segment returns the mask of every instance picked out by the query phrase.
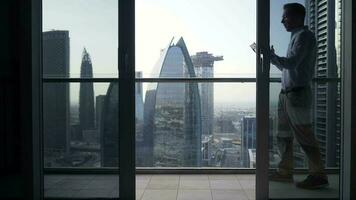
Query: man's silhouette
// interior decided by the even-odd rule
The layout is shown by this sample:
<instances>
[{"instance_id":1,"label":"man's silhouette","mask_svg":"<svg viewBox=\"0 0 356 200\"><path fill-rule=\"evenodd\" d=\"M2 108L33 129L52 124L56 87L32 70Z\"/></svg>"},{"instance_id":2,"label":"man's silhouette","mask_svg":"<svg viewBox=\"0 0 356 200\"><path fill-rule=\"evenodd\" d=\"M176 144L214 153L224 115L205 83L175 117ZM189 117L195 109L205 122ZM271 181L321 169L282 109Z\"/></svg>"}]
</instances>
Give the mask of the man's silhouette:
<instances>
[{"instance_id":1,"label":"man's silhouette","mask_svg":"<svg viewBox=\"0 0 356 200\"><path fill-rule=\"evenodd\" d=\"M314 135L312 127L312 103L311 80L313 75L316 57L316 40L313 33L304 25L305 9L303 5L296 3L284 4L284 12L281 21L288 32L291 32L291 36L286 57L281 57L276 55L272 45L271 52L271 63L282 71L282 89L279 96L278 111L278 121L279 119L277 140L279 149L281 156L281 160L278 166L278 171L271 175L270 179L274 181L293 182L293 137L299 143L306 154L309 162L309 176L303 181L296 184L297 187L308 189L315 189L328 186L328 179L324 171L318 143Z\"/></svg>"}]
</instances>

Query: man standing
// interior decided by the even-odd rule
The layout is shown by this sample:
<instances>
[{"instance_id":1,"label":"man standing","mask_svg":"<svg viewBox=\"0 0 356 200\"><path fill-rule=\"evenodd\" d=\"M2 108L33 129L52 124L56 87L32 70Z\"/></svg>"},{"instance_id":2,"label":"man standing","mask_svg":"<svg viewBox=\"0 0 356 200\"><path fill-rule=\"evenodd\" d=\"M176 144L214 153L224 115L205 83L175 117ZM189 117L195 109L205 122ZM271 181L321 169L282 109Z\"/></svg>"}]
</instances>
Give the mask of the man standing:
<instances>
[{"instance_id":1,"label":"man standing","mask_svg":"<svg viewBox=\"0 0 356 200\"><path fill-rule=\"evenodd\" d=\"M313 75L316 57L316 40L313 33L304 25L305 9L303 5L296 3L284 4L284 11L281 22L287 31L292 33L286 57L281 57L275 54L273 47L271 49L271 63L282 71L282 89L279 96L278 111L278 119L279 121L277 138L278 146L281 156L281 160L278 166L278 171L270 176L271 181L293 182L293 138L295 137L307 156L309 163L309 171L310 175L303 181L296 184L297 187L308 189L316 189L328 186L328 179L324 171L318 143L314 135L312 127L312 103L311 80Z\"/></svg>"}]
</instances>

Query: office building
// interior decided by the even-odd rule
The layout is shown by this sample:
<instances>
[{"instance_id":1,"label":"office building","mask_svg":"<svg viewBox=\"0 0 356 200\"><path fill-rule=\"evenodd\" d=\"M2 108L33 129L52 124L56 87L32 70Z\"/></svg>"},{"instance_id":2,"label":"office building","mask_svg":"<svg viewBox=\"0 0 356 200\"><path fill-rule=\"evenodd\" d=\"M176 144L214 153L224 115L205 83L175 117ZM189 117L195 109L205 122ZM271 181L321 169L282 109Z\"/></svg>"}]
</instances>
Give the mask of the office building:
<instances>
[{"instance_id":1,"label":"office building","mask_svg":"<svg viewBox=\"0 0 356 200\"><path fill-rule=\"evenodd\" d=\"M198 83L200 97L202 114L201 113L202 129L202 135L212 135L213 131L214 117L214 83L204 82L206 83ZM223 61L223 56L214 56L207 52L197 52L196 55L191 56L197 78L214 78L214 61Z\"/></svg>"},{"instance_id":2,"label":"office building","mask_svg":"<svg viewBox=\"0 0 356 200\"><path fill-rule=\"evenodd\" d=\"M43 128L45 159L45 165L53 165L53 159L61 155L66 155L69 151L70 129L69 124L70 114L69 101L70 97L69 90L69 84L65 83L45 83L43 86ZM68 31L62 31L56 30L43 33L43 77L55 77L68 78L69 76L70 48L69 33Z\"/></svg>"},{"instance_id":3,"label":"office building","mask_svg":"<svg viewBox=\"0 0 356 200\"><path fill-rule=\"evenodd\" d=\"M82 131L89 130L93 130L95 127L95 121L94 94L93 83L91 82L82 82L80 83L79 104L79 120L81 128ZM80 74L81 78L92 78L93 76L93 71L91 59L89 54L85 48L84 48L82 56L81 70Z\"/></svg>"},{"instance_id":4,"label":"office building","mask_svg":"<svg viewBox=\"0 0 356 200\"><path fill-rule=\"evenodd\" d=\"M340 158L341 124L340 111L340 85L335 79L339 78L340 70L340 63L337 65L337 57L336 46L341 41L336 39L338 30L337 29L335 20L340 21L335 18L335 12L339 13L340 9L340 1L314 0L307 0L306 3L307 15L306 19L311 31L315 33L317 50L317 56L315 68L315 78L327 80L328 81L315 81L313 85L314 95L314 131L319 142L322 156L322 159L327 167L335 167L340 165Z\"/></svg>"},{"instance_id":5,"label":"office building","mask_svg":"<svg viewBox=\"0 0 356 200\"><path fill-rule=\"evenodd\" d=\"M149 87L145 99L145 119L144 126L146 142L145 143L147 149L146 153L151 154L145 157L152 160L151 162L152 166L172 167L188 166L192 167L200 166L201 162L201 140L202 136L201 121L201 111L199 95L199 89L197 83L152 83ZM182 78L196 77L191 59L183 38L182 38L175 44L170 44L166 49L161 52L161 56L155 68L161 78L175 77Z\"/></svg>"}]
</instances>

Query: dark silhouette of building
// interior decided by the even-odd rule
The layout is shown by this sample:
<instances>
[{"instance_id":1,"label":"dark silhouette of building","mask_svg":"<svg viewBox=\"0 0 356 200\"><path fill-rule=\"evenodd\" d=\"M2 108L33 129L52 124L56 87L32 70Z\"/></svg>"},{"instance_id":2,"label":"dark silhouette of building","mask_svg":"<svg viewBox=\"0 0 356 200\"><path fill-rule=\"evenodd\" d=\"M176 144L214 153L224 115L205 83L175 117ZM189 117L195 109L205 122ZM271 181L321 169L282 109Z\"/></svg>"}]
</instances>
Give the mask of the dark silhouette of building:
<instances>
[{"instance_id":1,"label":"dark silhouette of building","mask_svg":"<svg viewBox=\"0 0 356 200\"><path fill-rule=\"evenodd\" d=\"M89 130L93 130L95 127L95 121L94 100L94 96L93 83L91 82L81 82L80 85L79 107L79 118L81 129L82 131ZM92 64L90 56L86 50L85 48L84 48L82 56L81 70L80 77L83 78L92 78L93 76Z\"/></svg>"},{"instance_id":2,"label":"dark silhouette of building","mask_svg":"<svg viewBox=\"0 0 356 200\"><path fill-rule=\"evenodd\" d=\"M45 160L50 158L54 153L67 153L69 150L69 136L70 132L69 121L69 84L65 83L45 83L43 86L43 125ZM49 31L43 33L43 77L69 77L69 45L70 47L69 38L69 31Z\"/></svg>"},{"instance_id":3,"label":"dark silhouette of building","mask_svg":"<svg viewBox=\"0 0 356 200\"><path fill-rule=\"evenodd\" d=\"M103 108L105 100L106 95L99 95L97 96L96 97L96 105L95 109L96 113L95 122L96 122L95 126L97 130L100 130L101 128L101 124Z\"/></svg>"},{"instance_id":4,"label":"dark silhouette of building","mask_svg":"<svg viewBox=\"0 0 356 200\"><path fill-rule=\"evenodd\" d=\"M102 110L101 119L100 131L101 159L101 167L118 167L118 159L119 161L118 154L119 154L118 149L118 140L119 130L118 123L119 118L118 111L119 113L118 106L119 101L118 92L118 83L110 83L109 87L106 94Z\"/></svg>"}]
</instances>

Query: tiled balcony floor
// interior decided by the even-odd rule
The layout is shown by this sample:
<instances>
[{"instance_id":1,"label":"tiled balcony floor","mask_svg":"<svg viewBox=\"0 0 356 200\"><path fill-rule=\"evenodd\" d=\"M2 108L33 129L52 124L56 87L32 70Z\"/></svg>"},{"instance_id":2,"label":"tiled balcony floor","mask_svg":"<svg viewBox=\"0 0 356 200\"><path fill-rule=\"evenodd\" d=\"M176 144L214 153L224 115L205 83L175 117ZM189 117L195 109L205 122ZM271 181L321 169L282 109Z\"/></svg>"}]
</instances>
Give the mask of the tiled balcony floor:
<instances>
[{"instance_id":1,"label":"tiled balcony floor","mask_svg":"<svg viewBox=\"0 0 356 200\"><path fill-rule=\"evenodd\" d=\"M255 175L239 175L136 175L136 199L143 200L229 200L246 200L255 199ZM118 198L118 176L110 175L45 175L45 181L44 185L45 191L45 197L54 198L65 198L69 199L78 198L108 198L113 199ZM285 183L270 182L270 197L286 199L291 198L302 198L306 197L319 198L336 198L338 194L338 180L336 175L329 176L331 186L327 189L310 191L298 189L293 184ZM305 176L295 176L295 180L301 180Z\"/></svg>"}]
</instances>

